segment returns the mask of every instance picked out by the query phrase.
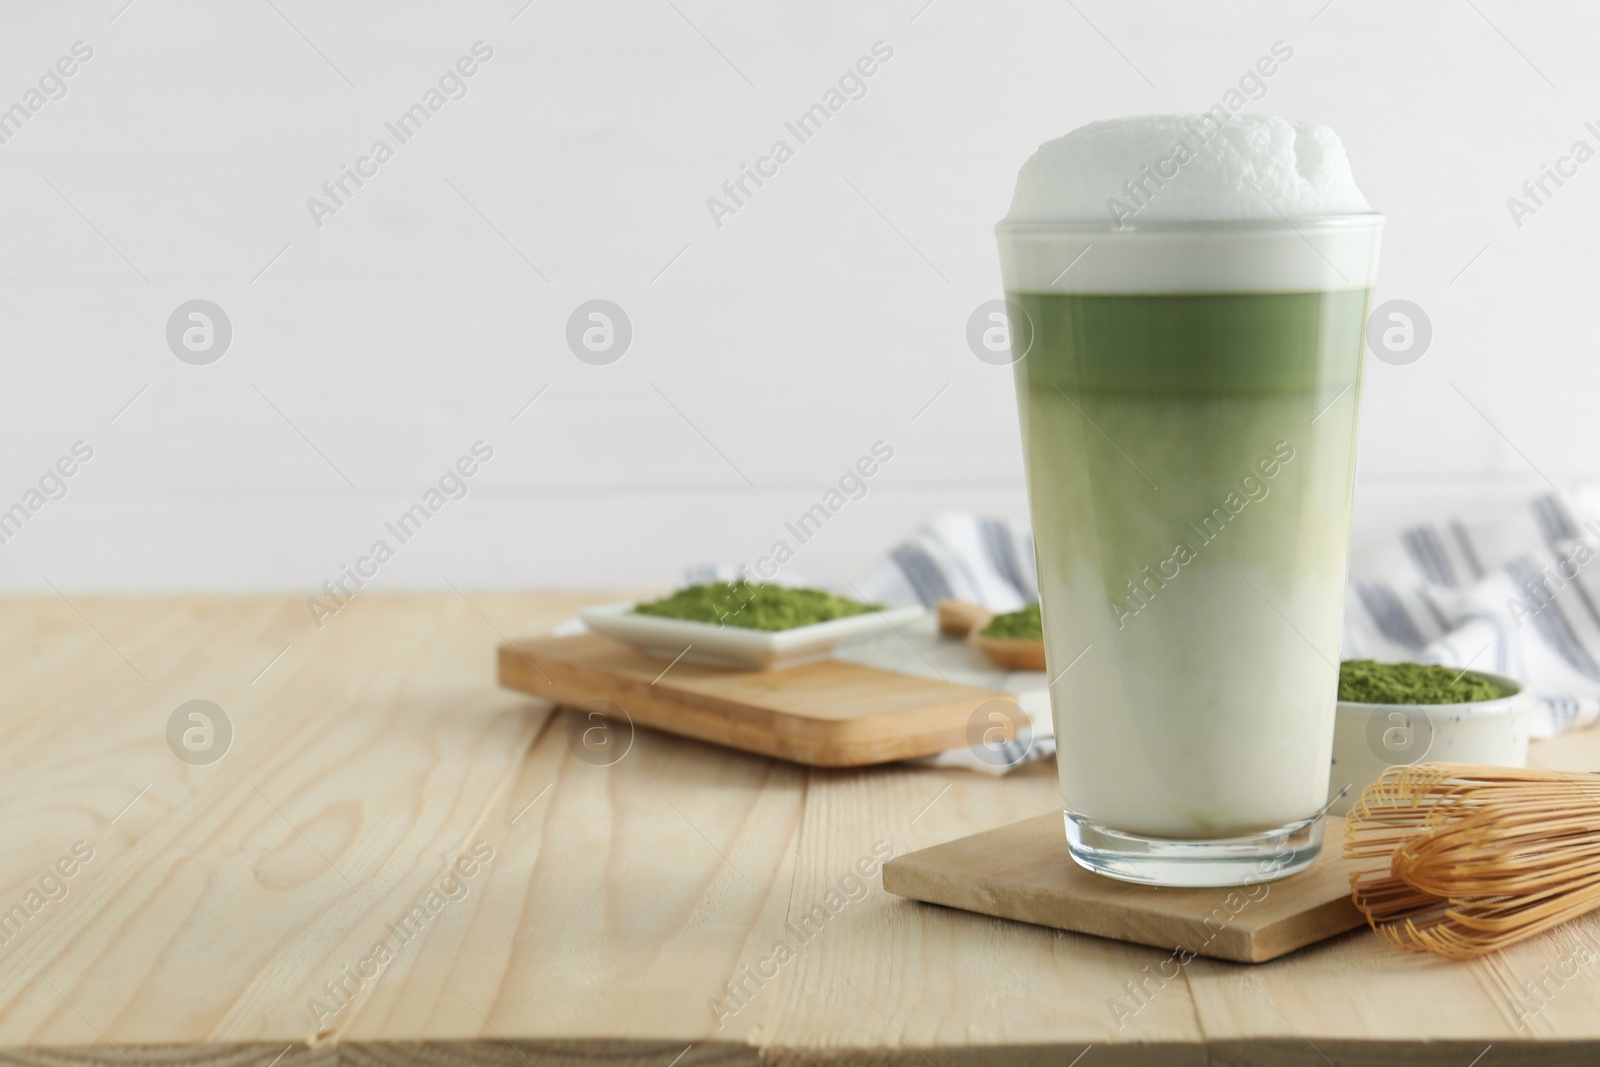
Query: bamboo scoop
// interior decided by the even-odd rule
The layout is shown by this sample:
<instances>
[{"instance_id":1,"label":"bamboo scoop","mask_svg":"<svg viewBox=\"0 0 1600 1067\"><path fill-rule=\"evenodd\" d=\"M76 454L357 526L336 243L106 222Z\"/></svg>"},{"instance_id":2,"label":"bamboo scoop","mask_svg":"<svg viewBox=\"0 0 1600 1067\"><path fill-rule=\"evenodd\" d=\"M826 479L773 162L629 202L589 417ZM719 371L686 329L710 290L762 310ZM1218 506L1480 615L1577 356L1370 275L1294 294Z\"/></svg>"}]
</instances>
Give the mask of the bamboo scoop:
<instances>
[{"instance_id":1,"label":"bamboo scoop","mask_svg":"<svg viewBox=\"0 0 1600 1067\"><path fill-rule=\"evenodd\" d=\"M940 600L937 606L938 625L941 632L950 636L963 638L975 631L980 631L987 626L993 617L993 613L979 605L964 601L951 599Z\"/></svg>"},{"instance_id":2,"label":"bamboo scoop","mask_svg":"<svg viewBox=\"0 0 1600 1067\"><path fill-rule=\"evenodd\" d=\"M1353 901L1376 931L1396 945L1458 959L1476 957L1530 937L1600 907L1600 775L1443 763L1424 763L1390 769L1365 791L1346 819L1346 858L1364 863L1351 877Z\"/></svg>"},{"instance_id":3,"label":"bamboo scoop","mask_svg":"<svg viewBox=\"0 0 1600 1067\"><path fill-rule=\"evenodd\" d=\"M946 635L966 638L989 658L995 665L1007 670L1043 671L1047 668L1043 641L1021 639L985 637L982 632L994 618L994 614L979 605L957 600L941 600L938 605L938 619L940 631Z\"/></svg>"}]
</instances>

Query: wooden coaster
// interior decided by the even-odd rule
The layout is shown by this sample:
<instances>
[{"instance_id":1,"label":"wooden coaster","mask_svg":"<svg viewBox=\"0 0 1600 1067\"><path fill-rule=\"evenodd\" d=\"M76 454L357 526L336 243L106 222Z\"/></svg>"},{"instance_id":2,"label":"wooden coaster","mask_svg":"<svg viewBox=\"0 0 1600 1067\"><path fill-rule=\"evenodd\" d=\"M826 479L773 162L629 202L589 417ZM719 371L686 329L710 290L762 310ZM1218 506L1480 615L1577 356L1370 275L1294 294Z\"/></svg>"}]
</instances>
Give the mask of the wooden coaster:
<instances>
[{"instance_id":1,"label":"wooden coaster","mask_svg":"<svg viewBox=\"0 0 1600 1067\"><path fill-rule=\"evenodd\" d=\"M748 671L652 658L610 638L592 635L524 640L498 648L499 684L560 704L577 707L598 699L615 703L634 724L808 765L828 767L862 766L930 755L967 744L968 721L978 707L992 700L1015 701L1015 694L909 675L842 661L823 661L777 671Z\"/></svg>"},{"instance_id":2,"label":"wooden coaster","mask_svg":"<svg viewBox=\"0 0 1600 1067\"><path fill-rule=\"evenodd\" d=\"M1062 813L1054 812L894 858L883 867L883 886L888 892L916 900L1010 919L1237 962L1264 962L1366 923L1351 901L1350 864L1343 860L1344 819L1327 816L1322 854L1309 870L1282 880L1245 887L1189 889L1130 884L1097 875L1079 866L1068 854Z\"/></svg>"}]
</instances>

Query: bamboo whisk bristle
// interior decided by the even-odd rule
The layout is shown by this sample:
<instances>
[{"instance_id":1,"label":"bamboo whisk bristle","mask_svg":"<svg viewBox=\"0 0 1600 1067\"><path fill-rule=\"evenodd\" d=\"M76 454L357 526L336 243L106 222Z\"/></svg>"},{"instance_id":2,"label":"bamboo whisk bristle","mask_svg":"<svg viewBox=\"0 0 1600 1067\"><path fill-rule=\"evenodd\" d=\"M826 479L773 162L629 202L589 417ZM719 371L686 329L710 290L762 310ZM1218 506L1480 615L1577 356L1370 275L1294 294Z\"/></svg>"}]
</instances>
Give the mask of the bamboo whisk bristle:
<instances>
[{"instance_id":1,"label":"bamboo whisk bristle","mask_svg":"<svg viewBox=\"0 0 1600 1067\"><path fill-rule=\"evenodd\" d=\"M1600 907L1600 775L1443 763L1393 767L1365 791L1346 819L1346 857L1362 865L1351 877L1353 901L1376 931L1397 945L1462 960L1505 947Z\"/></svg>"}]
</instances>

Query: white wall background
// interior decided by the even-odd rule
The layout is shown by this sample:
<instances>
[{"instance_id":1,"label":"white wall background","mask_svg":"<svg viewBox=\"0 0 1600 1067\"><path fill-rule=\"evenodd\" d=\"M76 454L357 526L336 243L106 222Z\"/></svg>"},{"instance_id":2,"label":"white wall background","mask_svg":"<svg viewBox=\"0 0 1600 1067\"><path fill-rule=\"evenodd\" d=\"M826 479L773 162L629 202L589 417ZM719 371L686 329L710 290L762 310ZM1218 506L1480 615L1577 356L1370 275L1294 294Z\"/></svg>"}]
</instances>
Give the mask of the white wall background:
<instances>
[{"instance_id":1,"label":"white wall background","mask_svg":"<svg viewBox=\"0 0 1600 1067\"><path fill-rule=\"evenodd\" d=\"M855 573L940 509L1026 514L1009 370L977 361L963 339L969 312L999 292L991 225L1005 212L1014 170L1039 142L1097 117L1206 108L1279 38L1295 50L1254 110L1329 123L1341 133L1368 199L1390 217L1377 300L1404 296L1430 312L1434 347L1410 367L1369 362L1357 521L1368 529L1454 501L1492 503L1600 472L1590 428L1600 374L1594 327L1600 162L1592 162L1518 230L1504 202L1600 119L1599 12L1574 0L1527 7L1496 0L1174 3L932 1L769 3L656 0L417 4L108 0L84 5L0 5L0 107L11 105L80 38L95 55L1 150L0 508L13 502L79 438L95 456L0 552L0 586L16 589L316 589L480 437L496 458L383 572L380 587L621 586L670 579L689 563L751 561L875 439L891 442L896 456L793 564L813 580ZM704 203L881 38L895 50L869 86L719 230ZM304 204L480 38L495 57L319 231ZM620 363L590 367L567 351L564 324L578 303L598 296L625 307L636 337ZM167 350L164 324L177 304L199 296L226 309L235 339L220 363L190 367Z\"/></svg>"}]
</instances>

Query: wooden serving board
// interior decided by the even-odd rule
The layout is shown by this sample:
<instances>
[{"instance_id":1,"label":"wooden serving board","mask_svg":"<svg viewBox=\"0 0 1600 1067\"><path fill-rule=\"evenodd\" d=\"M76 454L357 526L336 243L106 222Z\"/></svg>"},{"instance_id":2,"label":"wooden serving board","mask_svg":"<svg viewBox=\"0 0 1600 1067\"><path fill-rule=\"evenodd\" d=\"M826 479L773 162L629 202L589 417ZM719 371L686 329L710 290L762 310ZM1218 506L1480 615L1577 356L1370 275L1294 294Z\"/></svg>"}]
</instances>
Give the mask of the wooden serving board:
<instances>
[{"instance_id":1,"label":"wooden serving board","mask_svg":"<svg viewBox=\"0 0 1600 1067\"><path fill-rule=\"evenodd\" d=\"M925 756L964 745L972 712L990 700L1014 700L1014 694L914 676L847 662L823 661L783 670L755 672L681 662L671 665L609 638L591 634L526 640L499 646L499 684L563 705L578 707L598 699L616 704L634 724L807 765L827 767L863 766Z\"/></svg>"},{"instance_id":2,"label":"wooden serving board","mask_svg":"<svg viewBox=\"0 0 1600 1067\"><path fill-rule=\"evenodd\" d=\"M1054 812L897 857L884 865L882 875L885 891L912 899L1030 923L1237 962L1259 963L1366 924L1351 901L1349 865L1343 858L1344 819L1328 816L1322 853L1311 869L1279 881L1238 888L1167 888L1126 883L1095 874L1079 866L1068 854L1061 812Z\"/></svg>"}]
</instances>

